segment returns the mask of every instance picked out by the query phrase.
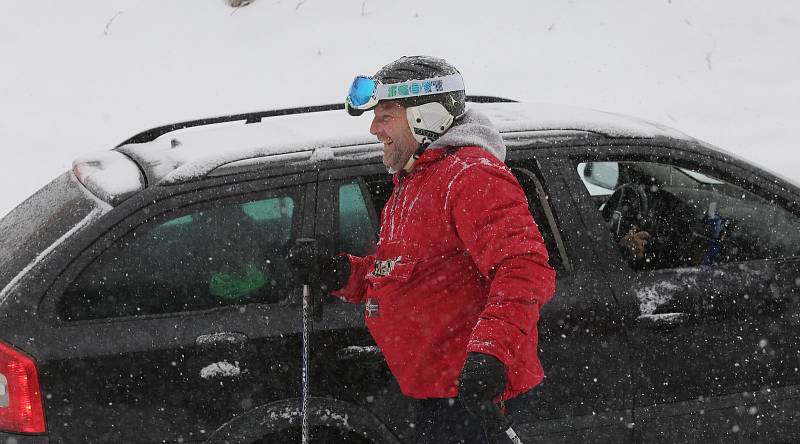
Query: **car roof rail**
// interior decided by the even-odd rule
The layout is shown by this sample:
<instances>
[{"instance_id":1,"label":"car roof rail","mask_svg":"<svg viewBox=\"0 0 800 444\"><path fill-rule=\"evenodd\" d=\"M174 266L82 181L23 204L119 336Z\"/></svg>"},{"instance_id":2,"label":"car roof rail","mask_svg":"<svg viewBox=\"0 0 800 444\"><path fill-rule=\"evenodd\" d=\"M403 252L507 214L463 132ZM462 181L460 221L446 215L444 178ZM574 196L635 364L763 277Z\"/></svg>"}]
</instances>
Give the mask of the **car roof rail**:
<instances>
[{"instance_id":1,"label":"car roof rail","mask_svg":"<svg viewBox=\"0 0 800 444\"><path fill-rule=\"evenodd\" d=\"M516 103L517 100L500 97L495 96L473 95L469 95L465 97L468 102L477 103Z\"/></svg>"},{"instance_id":2,"label":"car roof rail","mask_svg":"<svg viewBox=\"0 0 800 444\"><path fill-rule=\"evenodd\" d=\"M116 146L117 147L129 144L150 142L163 135L174 131L193 127L245 120L245 124L259 123L263 118L296 114L341 110L345 109L343 103L329 104L281 109L237 114L225 115L216 117L197 119L160 126L143 131L127 139ZM491 96L467 96L466 101L476 103L501 103L516 102L515 100Z\"/></svg>"}]
</instances>

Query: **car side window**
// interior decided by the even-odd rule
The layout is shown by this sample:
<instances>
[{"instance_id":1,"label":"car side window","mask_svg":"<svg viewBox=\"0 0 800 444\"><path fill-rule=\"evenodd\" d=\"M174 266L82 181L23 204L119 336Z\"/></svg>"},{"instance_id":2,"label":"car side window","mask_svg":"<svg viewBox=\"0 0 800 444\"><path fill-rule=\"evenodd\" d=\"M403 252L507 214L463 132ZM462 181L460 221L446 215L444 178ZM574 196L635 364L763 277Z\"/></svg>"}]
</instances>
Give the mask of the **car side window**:
<instances>
[{"instance_id":1,"label":"car side window","mask_svg":"<svg viewBox=\"0 0 800 444\"><path fill-rule=\"evenodd\" d=\"M782 207L741 187L697 171L663 163L622 161L618 162L584 162L578 164L576 170L617 244L610 247L622 254L633 269L656 269L718 264L753 260L781 258L800 255L800 218Z\"/></svg>"},{"instance_id":2,"label":"car side window","mask_svg":"<svg viewBox=\"0 0 800 444\"><path fill-rule=\"evenodd\" d=\"M360 256L368 255L374 251L377 239L368 207L369 200L365 198L361 185L357 182L343 184L339 185L338 226L338 240L337 251L343 251Z\"/></svg>"},{"instance_id":3,"label":"car side window","mask_svg":"<svg viewBox=\"0 0 800 444\"><path fill-rule=\"evenodd\" d=\"M394 186L391 177L385 174L365 177L364 181L368 190L372 204L378 218L379 218L394 189ZM379 226L375 228L378 230Z\"/></svg>"},{"instance_id":4,"label":"car side window","mask_svg":"<svg viewBox=\"0 0 800 444\"><path fill-rule=\"evenodd\" d=\"M530 211L542 237L548 252L548 261L550 266L558 272L570 269L570 263L566 253L562 235L558 229L558 223L555 215L548 201L548 194L544 187L544 183L530 170L513 168L512 171L526 194Z\"/></svg>"},{"instance_id":5,"label":"car side window","mask_svg":"<svg viewBox=\"0 0 800 444\"><path fill-rule=\"evenodd\" d=\"M286 300L291 290L291 272L285 260L286 249L298 226L299 193L279 193L254 199L218 201L180 210L179 215L153 220L137 227L90 263L68 287L58 302L58 315L66 321L173 313L252 303L275 304Z\"/></svg>"}]
</instances>

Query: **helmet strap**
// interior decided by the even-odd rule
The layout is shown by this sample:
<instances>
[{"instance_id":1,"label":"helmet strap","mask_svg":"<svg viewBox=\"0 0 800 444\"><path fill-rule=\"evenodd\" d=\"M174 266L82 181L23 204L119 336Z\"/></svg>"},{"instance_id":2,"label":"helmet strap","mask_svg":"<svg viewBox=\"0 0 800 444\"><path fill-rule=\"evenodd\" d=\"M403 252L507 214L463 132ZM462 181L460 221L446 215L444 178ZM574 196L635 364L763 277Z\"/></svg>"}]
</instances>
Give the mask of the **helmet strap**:
<instances>
[{"instance_id":1,"label":"helmet strap","mask_svg":"<svg viewBox=\"0 0 800 444\"><path fill-rule=\"evenodd\" d=\"M413 155L408 159L403 168L408 174L413 168L413 166L416 161L428 147L430 145L430 141L426 143L420 143L417 149Z\"/></svg>"},{"instance_id":2,"label":"helmet strap","mask_svg":"<svg viewBox=\"0 0 800 444\"><path fill-rule=\"evenodd\" d=\"M419 144L418 148L405 164L403 168L406 172L410 172L415 162L429 146L433 142L437 139L452 126L454 118L444 106L437 102L431 102L420 105L406 108L406 117L413 136Z\"/></svg>"}]
</instances>

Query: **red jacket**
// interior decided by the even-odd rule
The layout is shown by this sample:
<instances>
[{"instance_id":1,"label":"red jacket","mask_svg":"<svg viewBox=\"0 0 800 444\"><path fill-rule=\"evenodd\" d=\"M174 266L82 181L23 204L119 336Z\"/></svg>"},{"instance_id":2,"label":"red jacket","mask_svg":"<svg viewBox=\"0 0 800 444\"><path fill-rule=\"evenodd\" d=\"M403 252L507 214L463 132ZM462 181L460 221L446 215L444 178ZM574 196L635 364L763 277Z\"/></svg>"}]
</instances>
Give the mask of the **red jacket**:
<instances>
[{"instance_id":1,"label":"red jacket","mask_svg":"<svg viewBox=\"0 0 800 444\"><path fill-rule=\"evenodd\" d=\"M348 284L334 294L351 302L366 303L366 323L404 394L416 398L456 397L458 378L468 352L480 352L495 356L505 364L508 383L500 399L508 399L531 389L543 379L543 370L537 355L539 309L554 293L554 276L541 235L529 211L525 195L514 176L504 164L480 147L428 149L416 162L410 174L399 173L394 176L395 188L382 212L380 238L376 253L367 257L350 256L352 271Z\"/></svg>"}]
</instances>

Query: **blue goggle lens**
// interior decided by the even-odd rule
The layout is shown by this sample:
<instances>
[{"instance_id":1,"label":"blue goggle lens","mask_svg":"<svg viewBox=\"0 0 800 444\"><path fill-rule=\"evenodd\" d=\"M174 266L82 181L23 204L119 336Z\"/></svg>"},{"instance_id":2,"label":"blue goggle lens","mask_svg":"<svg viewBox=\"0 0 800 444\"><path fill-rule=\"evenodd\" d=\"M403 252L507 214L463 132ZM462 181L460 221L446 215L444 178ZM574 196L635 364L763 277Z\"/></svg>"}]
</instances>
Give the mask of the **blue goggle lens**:
<instances>
[{"instance_id":1,"label":"blue goggle lens","mask_svg":"<svg viewBox=\"0 0 800 444\"><path fill-rule=\"evenodd\" d=\"M351 105L357 107L366 105L370 100L376 88L376 82L374 79L364 76L357 76L354 80L348 95L349 99Z\"/></svg>"}]
</instances>

